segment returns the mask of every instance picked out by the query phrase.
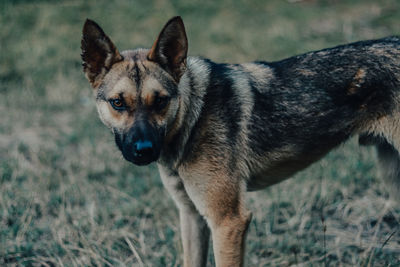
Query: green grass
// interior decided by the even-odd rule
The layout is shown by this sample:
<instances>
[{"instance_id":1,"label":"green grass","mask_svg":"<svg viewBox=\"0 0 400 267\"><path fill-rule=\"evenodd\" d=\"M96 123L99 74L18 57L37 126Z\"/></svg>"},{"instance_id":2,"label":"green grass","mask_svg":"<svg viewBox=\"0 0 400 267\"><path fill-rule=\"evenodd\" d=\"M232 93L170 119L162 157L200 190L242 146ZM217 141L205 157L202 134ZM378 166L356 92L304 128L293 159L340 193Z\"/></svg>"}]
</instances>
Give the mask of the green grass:
<instances>
[{"instance_id":1,"label":"green grass","mask_svg":"<svg viewBox=\"0 0 400 267\"><path fill-rule=\"evenodd\" d=\"M120 50L150 46L165 22L174 15L182 15L187 28L191 55L201 55L221 62L240 62L256 60L274 60L312 50L363 39L376 38L399 33L400 17L400 2L395 0L373 1L328 0L314 1L182 1L96 1L27 1L20 0L0 2L0 186L0 265L23 266L41 265L80 266L96 265L135 266L181 266L182 247L180 243L178 213L172 201L162 186L155 166L137 167L124 161L114 144L112 135L98 120L91 90L81 71L80 52L81 28L86 17L96 20L112 38ZM379 176L374 148L358 148L357 140L353 139L295 178L259 192L248 194L248 204L254 215L248 234L246 260L249 266L400 266L400 210L397 205L389 205L388 195ZM214 261L210 255L210 267Z\"/></svg>"}]
</instances>

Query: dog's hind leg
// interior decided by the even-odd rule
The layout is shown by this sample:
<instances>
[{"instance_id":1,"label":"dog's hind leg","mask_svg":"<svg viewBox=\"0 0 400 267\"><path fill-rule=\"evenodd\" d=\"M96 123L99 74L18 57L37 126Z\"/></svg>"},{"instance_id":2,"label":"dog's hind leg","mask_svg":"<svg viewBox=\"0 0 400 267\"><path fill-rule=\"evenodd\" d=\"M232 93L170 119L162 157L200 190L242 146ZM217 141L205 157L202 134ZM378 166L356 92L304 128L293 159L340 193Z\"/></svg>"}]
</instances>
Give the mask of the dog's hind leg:
<instances>
[{"instance_id":1,"label":"dog's hind leg","mask_svg":"<svg viewBox=\"0 0 400 267\"><path fill-rule=\"evenodd\" d=\"M181 178L169 172L160 165L159 166L160 175L164 185L174 200L179 210L180 219L181 237L183 246L184 258L184 267L202 267L206 266L210 231L204 218L199 213L190 199L187 194L183 184Z\"/></svg>"},{"instance_id":2,"label":"dog's hind leg","mask_svg":"<svg viewBox=\"0 0 400 267\"><path fill-rule=\"evenodd\" d=\"M384 139L382 139L377 145L377 150L383 178L388 186L390 195L394 200L400 201L400 155L398 150Z\"/></svg>"},{"instance_id":3,"label":"dog's hind leg","mask_svg":"<svg viewBox=\"0 0 400 267\"><path fill-rule=\"evenodd\" d=\"M400 201L400 104L396 104L394 108L385 115L382 114L379 118L375 120L366 128L366 132L360 135L359 143L363 145L376 145L378 157L381 167L380 169L381 175L389 189L390 197L396 201ZM400 96L394 97L394 103L400 103Z\"/></svg>"},{"instance_id":4,"label":"dog's hind leg","mask_svg":"<svg viewBox=\"0 0 400 267\"><path fill-rule=\"evenodd\" d=\"M390 143L383 137L379 137L371 135L365 134L361 134L358 142L362 145L376 145L378 155L378 159L380 164L380 169L382 177L389 188L389 192L391 197L396 200L400 202L400 155L398 150Z\"/></svg>"}]
</instances>

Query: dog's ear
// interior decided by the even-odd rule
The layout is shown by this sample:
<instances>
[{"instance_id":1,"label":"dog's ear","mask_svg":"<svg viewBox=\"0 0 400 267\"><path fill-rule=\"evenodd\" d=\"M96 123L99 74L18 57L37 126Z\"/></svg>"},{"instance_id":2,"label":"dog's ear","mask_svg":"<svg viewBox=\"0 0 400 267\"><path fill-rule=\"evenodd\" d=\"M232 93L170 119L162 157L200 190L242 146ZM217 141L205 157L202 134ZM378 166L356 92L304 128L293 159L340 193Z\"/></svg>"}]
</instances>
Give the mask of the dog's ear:
<instances>
[{"instance_id":1,"label":"dog's ear","mask_svg":"<svg viewBox=\"0 0 400 267\"><path fill-rule=\"evenodd\" d=\"M188 48L188 43L187 39L184 25L181 17L177 16L169 20L164 27L160 33L157 39L150 50L148 54L148 59L157 63L169 73L178 83L186 68L186 60Z\"/></svg>"},{"instance_id":2,"label":"dog's ear","mask_svg":"<svg viewBox=\"0 0 400 267\"><path fill-rule=\"evenodd\" d=\"M83 70L87 78L90 82L93 87L96 88L100 84L102 79L114 63L121 61L122 57L119 53L117 49L110 39L104 32L98 24L91 20L87 19L84 25L83 29L83 33L81 43L81 51L82 49L81 57L83 61Z\"/></svg>"}]
</instances>

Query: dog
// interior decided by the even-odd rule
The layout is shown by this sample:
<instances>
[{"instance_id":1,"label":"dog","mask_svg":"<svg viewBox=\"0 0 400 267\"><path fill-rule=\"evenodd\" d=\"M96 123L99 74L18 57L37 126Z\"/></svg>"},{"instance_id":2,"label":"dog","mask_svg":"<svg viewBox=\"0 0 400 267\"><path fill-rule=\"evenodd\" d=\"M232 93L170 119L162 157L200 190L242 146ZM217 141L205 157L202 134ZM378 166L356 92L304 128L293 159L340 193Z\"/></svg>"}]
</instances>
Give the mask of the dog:
<instances>
[{"instance_id":1,"label":"dog","mask_svg":"<svg viewBox=\"0 0 400 267\"><path fill-rule=\"evenodd\" d=\"M358 134L361 145L376 145L379 158L385 172L384 176L394 190L399 188L400 154L400 38L394 37L358 42L296 56L276 62L260 61L242 64L218 64L208 59L188 56L188 41L181 17L174 17L167 22L150 49L139 49L120 52L98 24L89 19L84 23L81 47L84 72L94 90L99 115L102 121L114 134L116 143L125 159L137 165L146 165L156 161L163 183L179 209L184 256L184 266L206 266L208 244L211 233L216 266L243 266L246 232L252 216L243 203L245 192L264 188L284 180L308 166L351 137Z\"/></svg>"}]
</instances>

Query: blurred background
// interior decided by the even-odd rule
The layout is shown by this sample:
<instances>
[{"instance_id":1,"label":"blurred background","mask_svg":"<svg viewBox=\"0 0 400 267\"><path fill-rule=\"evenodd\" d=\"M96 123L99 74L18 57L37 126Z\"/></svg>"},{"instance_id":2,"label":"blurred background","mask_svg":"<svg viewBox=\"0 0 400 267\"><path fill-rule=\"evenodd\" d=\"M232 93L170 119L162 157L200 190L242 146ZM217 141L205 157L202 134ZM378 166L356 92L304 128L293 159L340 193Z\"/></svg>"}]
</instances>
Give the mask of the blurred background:
<instances>
[{"instance_id":1,"label":"blurred background","mask_svg":"<svg viewBox=\"0 0 400 267\"><path fill-rule=\"evenodd\" d=\"M180 242L178 213L172 201L163 188L155 166L137 167L123 160L113 141L113 137L98 118L91 89L82 72L80 56L81 30L86 17L98 22L120 50L151 46L165 22L172 16L181 15L185 23L189 40L189 54L207 57L215 61L236 63L257 60L273 61L305 52L363 39L372 39L400 33L400 2L396 0L324 0L304 1L298 0L246 1L242 0L202 1L123 0L119 1L46 1L2 0L0 4L0 181L0 265L87 266L181 266L182 248ZM379 176L374 148L359 148L354 138L296 177L260 192L248 194L248 205L254 214L247 240L246 266L400 266L400 207L390 204L388 194ZM209 266L214 265L210 249Z\"/></svg>"}]
</instances>

